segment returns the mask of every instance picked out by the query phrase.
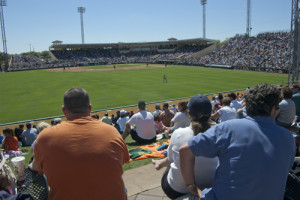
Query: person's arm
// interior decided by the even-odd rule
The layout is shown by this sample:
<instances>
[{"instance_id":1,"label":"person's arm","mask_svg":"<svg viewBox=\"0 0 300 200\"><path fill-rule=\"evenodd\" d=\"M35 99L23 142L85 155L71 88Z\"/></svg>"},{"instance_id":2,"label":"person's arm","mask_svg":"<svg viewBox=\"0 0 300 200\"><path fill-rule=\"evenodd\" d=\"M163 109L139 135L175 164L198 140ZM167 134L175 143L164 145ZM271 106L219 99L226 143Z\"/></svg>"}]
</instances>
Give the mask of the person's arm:
<instances>
[{"instance_id":1,"label":"person's arm","mask_svg":"<svg viewBox=\"0 0 300 200\"><path fill-rule=\"evenodd\" d=\"M276 119L280 112L280 109L278 108L275 113L274 118L275 119Z\"/></svg>"},{"instance_id":2,"label":"person's arm","mask_svg":"<svg viewBox=\"0 0 300 200\"><path fill-rule=\"evenodd\" d=\"M201 197L201 191L195 184L194 166L195 164L195 157L192 152L187 142L181 146L179 150L180 158L180 163L181 173L183 177L184 181L188 188L189 192L193 195Z\"/></svg>"},{"instance_id":3,"label":"person's arm","mask_svg":"<svg viewBox=\"0 0 300 200\"><path fill-rule=\"evenodd\" d=\"M211 119L221 118L220 117L222 116L217 112L215 112L215 113L211 115Z\"/></svg>"},{"instance_id":4,"label":"person's arm","mask_svg":"<svg viewBox=\"0 0 300 200\"><path fill-rule=\"evenodd\" d=\"M164 167L168 167L171 163L168 159L167 157L159 160L156 160L152 159L152 163L155 167L156 170L159 170Z\"/></svg>"},{"instance_id":5,"label":"person's arm","mask_svg":"<svg viewBox=\"0 0 300 200\"><path fill-rule=\"evenodd\" d=\"M38 171L37 167L35 163L35 159L31 160L33 161L28 165L28 168L32 170L33 171Z\"/></svg>"},{"instance_id":6,"label":"person's arm","mask_svg":"<svg viewBox=\"0 0 300 200\"><path fill-rule=\"evenodd\" d=\"M126 123L125 130L123 132L123 136L122 136L124 140L125 140L127 136L128 136L130 132L131 126L127 121Z\"/></svg>"}]
</instances>

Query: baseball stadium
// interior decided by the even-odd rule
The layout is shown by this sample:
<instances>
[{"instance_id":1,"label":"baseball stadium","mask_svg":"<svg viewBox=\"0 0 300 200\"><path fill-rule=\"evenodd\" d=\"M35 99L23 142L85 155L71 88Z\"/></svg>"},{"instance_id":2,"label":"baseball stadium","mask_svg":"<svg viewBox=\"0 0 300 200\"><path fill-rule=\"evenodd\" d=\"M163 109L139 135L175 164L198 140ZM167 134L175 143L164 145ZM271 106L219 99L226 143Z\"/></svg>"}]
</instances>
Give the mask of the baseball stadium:
<instances>
[{"instance_id":1,"label":"baseball stadium","mask_svg":"<svg viewBox=\"0 0 300 200\"><path fill-rule=\"evenodd\" d=\"M66 188L64 193L57 188L70 183L64 179L56 179L49 171L48 164L59 173L65 173L67 178L71 173L80 173L76 167L67 172L62 164L56 164L60 153L75 158L84 157L82 163L69 159L66 165L80 165L84 162L90 162L105 166L98 171L109 171L120 166L117 173L121 173L121 179L102 186L97 195L103 199L126 197L126 199L185 199L198 198L206 192L207 187L214 189L215 180L220 176L219 170L222 156L228 154L221 144L214 153L220 158L212 173L217 173L201 190L196 179L189 183L184 171L178 183L184 183L184 189L176 189L176 175L171 182L168 173L178 165L177 170L190 160L182 161L179 155L191 155L197 151L191 148L187 154L183 145L191 145L192 138L199 138L197 134L205 134L218 128L203 128L203 118L214 126L223 128L228 135L219 141L220 134L214 137L216 143L225 141L229 144L234 131L222 124L231 124L223 119L220 110L227 106L232 108L235 101L240 107L234 110L234 117L226 120L241 121L241 128L251 115L248 107L251 97L257 94L255 105L262 103L266 105L262 110L270 110L262 117L268 117L281 126L277 121L283 108L279 106L284 99L284 90L294 91L289 99L293 99L300 89L298 84L300 50L298 45L300 40L298 0L292 0L292 11L291 30L261 32L255 35L251 34L251 0L247 1L247 22L246 33L237 33L223 41L207 38L205 31L205 10L206 0L200 0L203 11L203 37L179 39L171 37L159 41L143 42L138 41L133 42L85 43L83 16L86 7L79 7L82 43L66 43L61 40L50 41L45 54L36 54L32 51L21 54L8 54L6 44L3 8L7 1L0 1L0 15L3 49L0 59L2 73L0 73L0 127L2 144L0 163L0 172L8 165L7 180L18 179L17 183L10 184L8 189L0 183L0 190L11 190L10 195L30 194L33 199L50 199L57 195L58 199L68 199L72 188ZM299 199L300 175L290 171L290 167L281 166L286 170L278 187L280 199ZM293 116L286 129L267 126L276 134L280 130L292 136L296 154L291 156L293 161L295 156L299 156L300 125L297 115L297 103L295 99L294 110L288 113ZM65 141L70 150L55 144L51 134L63 134L68 122L89 118L99 123L87 128L78 126L70 140L63 135L61 141ZM147 113L143 120L150 118L152 125L155 129L153 141L140 135L138 121L143 112ZM262 137L262 146L267 145L268 151L257 144L253 144L266 156L257 156L262 163L274 161L273 147L270 141ZM24 157L26 176L21 182L13 158ZM95 134L97 129L109 133L112 143L100 142L101 146L93 147L94 143L101 141ZM17 138L16 150L8 151L4 136ZM185 111L188 125L176 127L176 116ZM188 128L194 134L183 144L176 144L177 140L185 140L185 136L177 134ZM30 129L36 129L34 140L29 144L24 133ZM101 177L91 166L91 171L79 175L79 179L88 180L83 176ZM109 184L121 182L122 189L108 194ZM104 148L113 155L104 157L96 160L100 148ZM74 185L86 189L96 189L88 184L74 183L77 179L71 178ZM249 127L264 133L266 128L261 123ZM91 141L89 136L79 136L80 132L89 133L98 139ZM88 153L81 144L95 148L95 153ZM244 137L242 144L252 145L252 138ZM262 176L258 169L266 170L265 166L255 168L254 176ZM201 124L199 133L194 133L194 122ZM166 125L164 119L168 112L174 113ZM237 160L242 159L244 151L248 153L245 149L235 155ZM92 192L85 198L94 200L96 192ZM247 191L261 194L255 186ZM255 93L261 87L269 88L259 94ZM47 124L44 130L38 131L42 124ZM232 145L239 149L240 144L231 143L228 148ZM112 172L102 175L105 180ZM82 103L87 95L88 105ZM147 179L153 179L153 182L143 183ZM145 121L141 129L149 126ZM284 162L291 153L286 152ZM207 101L209 106L199 106ZM234 181L235 171L230 171ZM79 93L73 98L73 90ZM237 167L231 159L232 168ZM252 151L251 160L256 160ZM77 143L76 137L80 138L81 142ZM48 151L53 151L53 159ZM263 96L263 92L268 93L269 96ZM80 109L85 106L84 114ZM261 155L257 149L255 155ZM168 167L164 173L162 167ZM275 144L280 144L278 137ZM123 116L125 121L120 125ZM157 128L159 120L161 128ZM162 182L166 177L167 183Z\"/></svg>"}]
</instances>

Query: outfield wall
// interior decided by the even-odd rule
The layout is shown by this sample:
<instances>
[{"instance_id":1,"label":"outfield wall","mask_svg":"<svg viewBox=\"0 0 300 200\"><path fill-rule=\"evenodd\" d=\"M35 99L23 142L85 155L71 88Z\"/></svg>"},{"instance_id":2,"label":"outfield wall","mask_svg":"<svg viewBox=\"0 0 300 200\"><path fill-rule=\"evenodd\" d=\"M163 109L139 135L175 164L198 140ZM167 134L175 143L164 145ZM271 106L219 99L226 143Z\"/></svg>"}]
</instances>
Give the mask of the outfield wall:
<instances>
[{"instance_id":1,"label":"outfield wall","mask_svg":"<svg viewBox=\"0 0 300 200\"><path fill-rule=\"evenodd\" d=\"M55 118L61 118L64 122L66 119L64 115L60 115L58 116L54 116L43 118L28 120L14 122L8 123L0 124L0 134L2 134L2 130L7 127L10 128L14 129L14 128L18 127L19 124L24 124L24 127L27 122L32 122L33 124L37 124L42 121L44 121L50 124L51 124L51 120ZM113 113L114 116L118 110L122 110L123 109L127 111L128 112L133 111L134 113L138 112L138 108L137 105L129 105L127 106L126 106L96 110L92 111L91 115L96 114L98 114L101 119L103 117L105 113L108 113L110 117ZM160 104L162 109L162 104L168 101L169 105L176 104L177 106L179 102L185 100L185 101L189 101L191 97L182 97L184 98L179 98L159 101L146 103L146 107L149 112L154 112L155 110L155 105ZM225 91L216 93L204 94L210 99L214 96L219 95L217 94L221 93L224 95L234 92L234 93L245 94L245 89L239 89L237 90ZM288 83L284 83L280 84L272 84L276 87L283 87L288 85Z\"/></svg>"}]
</instances>

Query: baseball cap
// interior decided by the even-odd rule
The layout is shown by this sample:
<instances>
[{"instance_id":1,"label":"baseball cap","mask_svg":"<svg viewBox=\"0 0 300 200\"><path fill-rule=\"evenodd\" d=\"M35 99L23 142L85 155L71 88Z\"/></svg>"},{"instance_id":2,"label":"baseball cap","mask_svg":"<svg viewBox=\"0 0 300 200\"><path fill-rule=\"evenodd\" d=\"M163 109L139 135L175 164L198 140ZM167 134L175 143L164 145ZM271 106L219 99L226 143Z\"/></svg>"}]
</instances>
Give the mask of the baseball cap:
<instances>
[{"instance_id":1,"label":"baseball cap","mask_svg":"<svg viewBox=\"0 0 300 200\"><path fill-rule=\"evenodd\" d=\"M193 115L197 115L198 113L202 113L204 115L210 115L212 111L212 106L209 99L204 95L198 94L194 96L190 99L190 100L188 104L189 113Z\"/></svg>"},{"instance_id":2,"label":"baseball cap","mask_svg":"<svg viewBox=\"0 0 300 200\"><path fill-rule=\"evenodd\" d=\"M122 115L123 115L127 113L125 110L121 110L120 113Z\"/></svg>"}]
</instances>

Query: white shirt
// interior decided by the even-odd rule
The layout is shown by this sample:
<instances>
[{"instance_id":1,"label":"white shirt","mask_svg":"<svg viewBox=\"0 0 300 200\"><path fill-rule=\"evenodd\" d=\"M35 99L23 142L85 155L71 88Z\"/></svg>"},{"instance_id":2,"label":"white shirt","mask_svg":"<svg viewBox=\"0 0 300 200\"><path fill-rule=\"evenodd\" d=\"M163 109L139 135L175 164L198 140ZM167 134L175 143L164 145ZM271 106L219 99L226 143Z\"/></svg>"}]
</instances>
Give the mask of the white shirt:
<instances>
[{"instance_id":1,"label":"white shirt","mask_svg":"<svg viewBox=\"0 0 300 200\"><path fill-rule=\"evenodd\" d=\"M126 117L121 118L120 116L116 123L119 124L120 130L122 133L124 131L126 124L126 123L129 119L128 115L127 117Z\"/></svg>"},{"instance_id":2,"label":"white shirt","mask_svg":"<svg viewBox=\"0 0 300 200\"><path fill-rule=\"evenodd\" d=\"M151 139L155 137L156 135L156 133L154 125L154 119L152 114L151 113L144 110L145 111L141 111L133 115L128 121L129 124L131 125L135 124L136 128L136 133L137 131L138 136L144 139Z\"/></svg>"},{"instance_id":3,"label":"white shirt","mask_svg":"<svg viewBox=\"0 0 300 200\"><path fill-rule=\"evenodd\" d=\"M183 193L189 193L181 174L180 167L180 163L179 148L186 142L194 135L193 131L190 126L185 128L180 128L174 131L171 138L168 149L167 148L168 154L168 159L171 163L169 172L167 178L168 182L172 189L178 192ZM195 169L194 167L195 179L196 185L201 188L211 187L218 162L218 158L208 158L200 156L195 157Z\"/></svg>"},{"instance_id":4,"label":"white shirt","mask_svg":"<svg viewBox=\"0 0 300 200\"><path fill-rule=\"evenodd\" d=\"M171 121L174 122L174 130L178 129L179 128L184 128L189 126L191 122L190 118L187 116L186 112L177 112L174 117L173 117Z\"/></svg>"},{"instance_id":5,"label":"white shirt","mask_svg":"<svg viewBox=\"0 0 300 200\"><path fill-rule=\"evenodd\" d=\"M237 100L233 100L233 102L232 100L230 106L236 109L237 110L242 108L241 102L240 104Z\"/></svg>"},{"instance_id":6,"label":"white shirt","mask_svg":"<svg viewBox=\"0 0 300 200\"><path fill-rule=\"evenodd\" d=\"M236 111L233 107L229 106L224 106L224 107L218 110L217 112L221 115L220 120L220 122L223 122L228 120L235 119L237 115Z\"/></svg>"}]
</instances>

